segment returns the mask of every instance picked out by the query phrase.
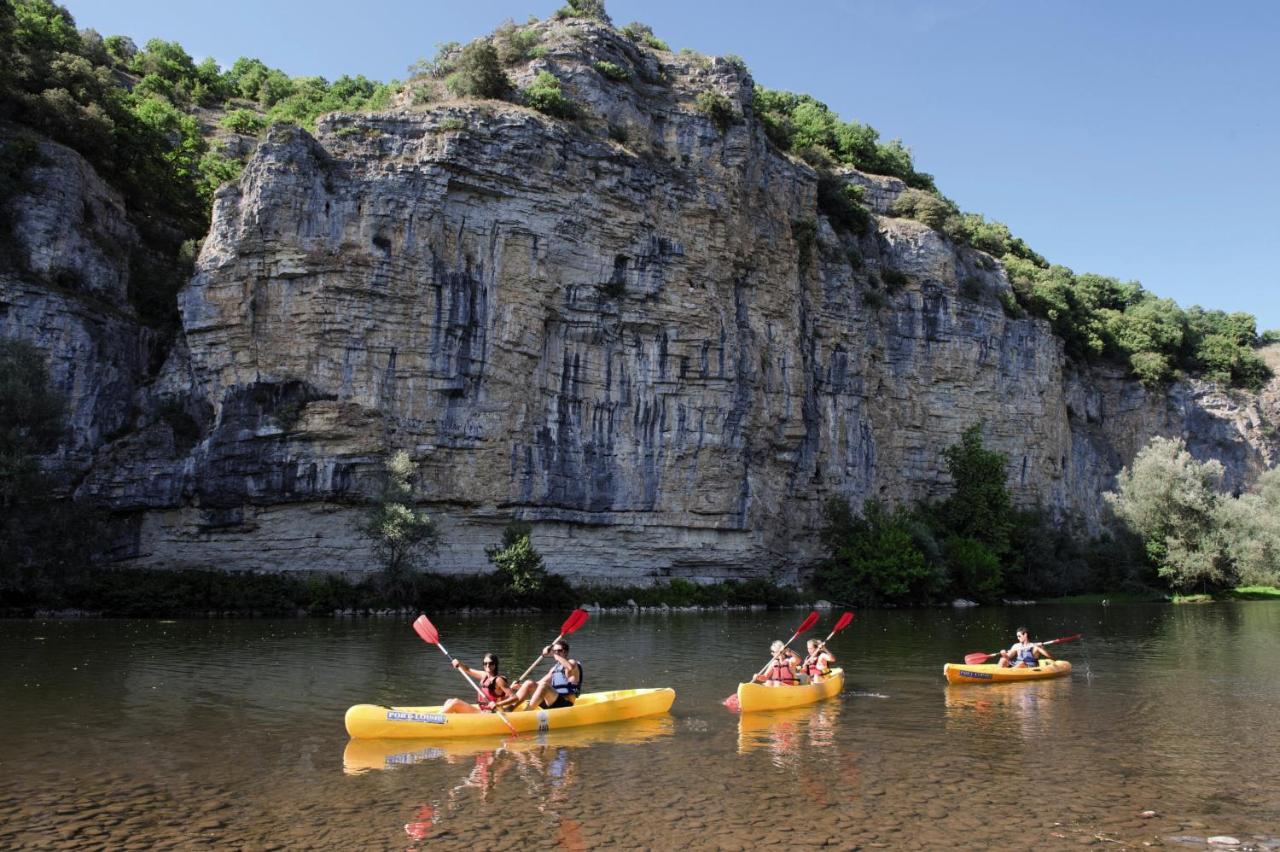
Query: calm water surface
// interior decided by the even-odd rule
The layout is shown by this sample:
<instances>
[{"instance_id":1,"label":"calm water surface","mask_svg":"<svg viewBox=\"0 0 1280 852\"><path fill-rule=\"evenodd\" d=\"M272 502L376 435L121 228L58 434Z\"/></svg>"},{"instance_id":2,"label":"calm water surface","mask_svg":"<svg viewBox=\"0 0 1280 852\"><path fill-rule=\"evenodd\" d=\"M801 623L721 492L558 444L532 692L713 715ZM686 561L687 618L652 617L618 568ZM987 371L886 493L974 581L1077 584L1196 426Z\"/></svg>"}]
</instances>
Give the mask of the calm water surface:
<instances>
[{"instance_id":1,"label":"calm water surface","mask_svg":"<svg viewBox=\"0 0 1280 852\"><path fill-rule=\"evenodd\" d=\"M769 639L789 636L804 612L594 616L572 640L573 653L587 664L588 689L672 685L678 694L670 717L515 739L407 743L381 748L348 743L341 717L353 703L430 704L466 690L439 652L414 636L407 620L0 621L0 848L487 849L511 847L744 849L769 845L850 848L1203 848L1210 836L1229 835L1255 848L1280 848L1280 605L1263 602L1194 606L1128 605L862 613L832 644L849 672L844 695L814 708L739 718L719 705L740 678L767 661ZM947 687L941 663L1008 645L1024 620L1041 640L1083 631L1085 640L1056 648L1076 666L1071 679L1017 685ZM443 615L433 618L449 651L474 663L493 649L510 672L522 670L555 634L563 615L504 619Z\"/></svg>"}]
</instances>

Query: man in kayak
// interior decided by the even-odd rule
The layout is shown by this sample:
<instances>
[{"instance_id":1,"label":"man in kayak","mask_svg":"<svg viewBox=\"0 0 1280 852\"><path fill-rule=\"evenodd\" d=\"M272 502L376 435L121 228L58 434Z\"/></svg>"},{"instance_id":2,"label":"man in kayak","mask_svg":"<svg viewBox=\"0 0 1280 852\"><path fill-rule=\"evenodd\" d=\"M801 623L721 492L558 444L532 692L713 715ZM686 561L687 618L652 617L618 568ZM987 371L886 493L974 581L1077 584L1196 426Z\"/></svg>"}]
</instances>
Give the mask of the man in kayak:
<instances>
[{"instance_id":1,"label":"man in kayak","mask_svg":"<svg viewBox=\"0 0 1280 852\"><path fill-rule=\"evenodd\" d=\"M1025 627L1019 627L1016 632L1018 641L1009 649L1000 651L1001 658L998 665L1002 667L1025 668L1033 668L1038 665L1037 658L1043 658L1049 660L1053 659L1049 653L1039 643L1031 643L1028 638L1029 634Z\"/></svg>"},{"instance_id":2,"label":"man in kayak","mask_svg":"<svg viewBox=\"0 0 1280 852\"><path fill-rule=\"evenodd\" d=\"M808 654L801 664L801 672L808 677L810 683L821 683L829 673L831 666L836 662L836 658L827 648L823 641L816 639L810 639L807 643Z\"/></svg>"},{"instance_id":3,"label":"man in kayak","mask_svg":"<svg viewBox=\"0 0 1280 852\"><path fill-rule=\"evenodd\" d=\"M513 697L507 680L498 673L499 658L491 652L485 655L483 661L483 671L464 666L462 662L455 658L450 662L454 667L465 671L476 680L483 694L477 696L477 703L471 704L456 698L449 699L443 706L442 713L472 713L493 711Z\"/></svg>"},{"instance_id":4,"label":"man in kayak","mask_svg":"<svg viewBox=\"0 0 1280 852\"><path fill-rule=\"evenodd\" d=\"M800 673L801 657L779 640L775 640L771 645L772 661L764 673L755 676L755 680L762 683L766 686L790 686L799 684L798 674Z\"/></svg>"},{"instance_id":5,"label":"man in kayak","mask_svg":"<svg viewBox=\"0 0 1280 852\"><path fill-rule=\"evenodd\" d=\"M555 657L556 663L544 677L537 681L526 681L519 686L510 704L518 706L521 701L528 700L527 709L553 709L572 706L581 692L583 681L583 668L580 662L568 657L569 647L567 642L560 640L543 650L543 655Z\"/></svg>"}]
</instances>

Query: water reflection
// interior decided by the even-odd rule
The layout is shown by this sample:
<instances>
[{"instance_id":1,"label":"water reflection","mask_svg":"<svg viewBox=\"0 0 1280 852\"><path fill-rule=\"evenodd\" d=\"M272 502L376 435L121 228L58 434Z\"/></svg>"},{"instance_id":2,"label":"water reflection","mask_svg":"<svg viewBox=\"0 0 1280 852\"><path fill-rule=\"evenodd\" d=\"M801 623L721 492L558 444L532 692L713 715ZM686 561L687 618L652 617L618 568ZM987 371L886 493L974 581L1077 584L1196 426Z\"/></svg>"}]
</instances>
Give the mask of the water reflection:
<instances>
[{"instance_id":1,"label":"water reflection","mask_svg":"<svg viewBox=\"0 0 1280 852\"><path fill-rule=\"evenodd\" d=\"M481 737L452 739L353 739L348 742L343 753L343 771L350 775L440 760L450 764L472 756L502 752L513 754L555 748L576 748L605 744L619 745L643 743L672 735L675 721L668 715L664 715L615 723L528 734L520 737Z\"/></svg>"},{"instance_id":2,"label":"water reflection","mask_svg":"<svg viewBox=\"0 0 1280 852\"><path fill-rule=\"evenodd\" d=\"M748 754L754 751L767 750L774 765L779 767L794 766L807 751L831 750L835 748L837 723L843 706L840 701L825 701L817 705L776 711L741 714L739 719L738 754Z\"/></svg>"},{"instance_id":3,"label":"water reflection","mask_svg":"<svg viewBox=\"0 0 1280 852\"><path fill-rule=\"evenodd\" d=\"M950 733L962 734L994 735L1002 739L1017 738L1029 743L1054 728L1056 711L1069 699L1072 686L1071 678L981 686L967 685L948 685L945 689L946 730Z\"/></svg>"},{"instance_id":4,"label":"water reflection","mask_svg":"<svg viewBox=\"0 0 1280 852\"><path fill-rule=\"evenodd\" d=\"M515 800L533 804L544 825L553 829L556 846L565 849L586 849L581 822L565 814L580 774L578 764L582 750L590 747L642 744L673 735L674 721L669 715L602 726L595 726L502 740L496 744L492 739L444 741L351 740L344 753L344 772L355 774L434 761L458 768L437 796L413 805L403 831L417 844L465 830L462 823L475 819L477 813Z\"/></svg>"}]
</instances>

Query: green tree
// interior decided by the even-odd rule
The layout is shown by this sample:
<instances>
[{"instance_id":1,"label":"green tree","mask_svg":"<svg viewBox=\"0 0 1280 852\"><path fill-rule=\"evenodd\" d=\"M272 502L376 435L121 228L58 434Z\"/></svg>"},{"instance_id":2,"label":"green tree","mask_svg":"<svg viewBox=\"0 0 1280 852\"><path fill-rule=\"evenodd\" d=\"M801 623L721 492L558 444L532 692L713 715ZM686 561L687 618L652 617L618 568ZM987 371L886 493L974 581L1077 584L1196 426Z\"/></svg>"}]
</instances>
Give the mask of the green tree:
<instances>
[{"instance_id":1,"label":"green tree","mask_svg":"<svg viewBox=\"0 0 1280 852\"><path fill-rule=\"evenodd\" d=\"M470 43L462 49L455 70L446 79L446 86L452 94L458 97L501 98L511 87L510 81L503 71L496 48L489 41L479 40Z\"/></svg>"},{"instance_id":2,"label":"green tree","mask_svg":"<svg viewBox=\"0 0 1280 852\"><path fill-rule=\"evenodd\" d=\"M945 578L939 567L928 560L918 541L918 531L909 512L901 509L891 512L880 502L874 499L865 501L861 517L855 516L845 500L833 497L824 507L825 519L822 537L830 556L818 569L816 580L820 592L842 602L867 604L920 602L930 599L941 590Z\"/></svg>"},{"instance_id":3,"label":"green tree","mask_svg":"<svg viewBox=\"0 0 1280 852\"><path fill-rule=\"evenodd\" d=\"M489 560L496 568L508 589L519 596L537 595L543 591L548 577L541 556L531 544L531 526L523 522L511 522L504 530L502 546L486 550Z\"/></svg>"},{"instance_id":4,"label":"green tree","mask_svg":"<svg viewBox=\"0 0 1280 852\"><path fill-rule=\"evenodd\" d=\"M971 538L953 537L946 542L946 556L955 594L981 601L995 600L1004 589L1003 569L999 557L983 542Z\"/></svg>"},{"instance_id":5,"label":"green tree","mask_svg":"<svg viewBox=\"0 0 1280 852\"><path fill-rule=\"evenodd\" d=\"M1222 464L1215 460L1199 462L1189 453L1181 440L1156 437L1137 454L1131 466L1123 469L1118 476L1116 490L1104 495L1118 516L1142 539L1148 556L1162 578L1175 590L1184 591L1199 585L1203 588L1221 587L1230 581L1228 553L1219 520L1221 497L1217 490L1223 474Z\"/></svg>"},{"instance_id":6,"label":"green tree","mask_svg":"<svg viewBox=\"0 0 1280 852\"><path fill-rule=\"evenodd\" d=\"M392 454L385 464L386 482L380 499L368 512L358 529L371 543L382 564L381 585L388 596L401 597L408 591L420 559L436 550L439 540L437 527L427 514L414 508L411 481L414 465L407 451L401 450Z\"/></svg>"},{"instance_id":7,"label":"green tree","mask_svg":"<svg viewBox=\"0 0 1280 852\"><path fill-rule=\"evenodd\" d=\"M1219 505L1218 521L1223 531L1227 553L1231 561L1235 580L1243 585L1259 585L1280 586L1280 467L1263 472L1252 490L1234 499L1223 499Z\"/></svg>"},{"instance_id":8,"label":"green tree","mask_svg":"<svg viewBox=\"0 0 1280 852\"><path fill-rule=\"evenodd\" d=\"M959 442L942 451L953 483L953 494L939 506L939 517L949 536L974 540L984 545L999 558L1008 552L1012 504L1007 485L1007 457L1002 453L985 449L981 434L981 424L974 424L965 430Z\"/></svg>"}]
</instances>

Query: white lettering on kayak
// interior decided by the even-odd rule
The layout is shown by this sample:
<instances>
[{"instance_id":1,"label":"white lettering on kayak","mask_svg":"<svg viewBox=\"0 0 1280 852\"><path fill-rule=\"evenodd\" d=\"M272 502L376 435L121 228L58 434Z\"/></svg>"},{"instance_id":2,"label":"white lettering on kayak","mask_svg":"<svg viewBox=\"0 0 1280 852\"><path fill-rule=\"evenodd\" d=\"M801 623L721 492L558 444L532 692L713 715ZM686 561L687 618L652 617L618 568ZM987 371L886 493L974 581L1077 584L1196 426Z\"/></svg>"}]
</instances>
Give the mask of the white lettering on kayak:
<instances>
[{"instance_id":1,"label":"white lettering on kayak","mask_svg":"<svg viewBox=\"0 0 1280 852\"><path fill-rule=\"evenodd\" d=\"M388 711L386 717L388 721L400 721L419 722L433 724L445 724L447 720L445 714L431 713L416 713L404 711Z\"/></svg>"},{"instance_id":2,"label":"white lettering on kayak","mask_svg":"<svg viewBox=\"0 0 1280 852\"><path fill-rule=\"evenodd\" d=\"M992 679L992 675L988 673L962 671L958 673L963 677L978 679Z\"/></svg>"}]
</instances>

